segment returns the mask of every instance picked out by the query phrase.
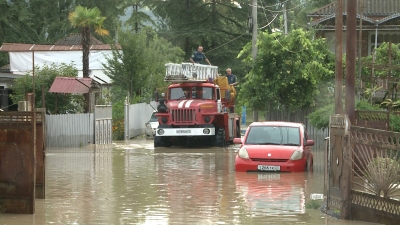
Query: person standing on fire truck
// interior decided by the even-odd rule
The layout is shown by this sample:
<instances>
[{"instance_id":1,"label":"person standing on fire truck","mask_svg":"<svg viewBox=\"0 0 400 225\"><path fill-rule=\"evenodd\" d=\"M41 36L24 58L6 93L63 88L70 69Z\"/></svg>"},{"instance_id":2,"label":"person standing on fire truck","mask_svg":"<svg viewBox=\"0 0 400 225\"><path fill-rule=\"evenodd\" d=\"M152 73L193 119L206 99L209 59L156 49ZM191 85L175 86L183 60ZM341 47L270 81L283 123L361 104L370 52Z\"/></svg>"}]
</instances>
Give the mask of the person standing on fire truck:
<instances>
[{"instance_id":1,"label":"person standing on fire truck","mask_svg":"<svg viewBox=\"0 0 400 225\"><path fill-rule=\"evenodd\" d=\"M229 85L234 86L236 86L238 84L237 77L233 74L232 73L231 68L227 68L226 73L226 77L227 75Z\"/></svg>"},{"instance_id":2,"label":"person standing on fire truck","mask_svg":"<svg viewBox=\"0 0 400 225\"><path fill-rule=\"evenodd\" d=\"M202 51L203 51L203 47L201 46L199 46L197 51L193 52L193 53L190 59L189 60L193 63L197 63L197 64L201 63L203 59L210 65L212 64L210 62Z\"/></svg>"}]
</instances>

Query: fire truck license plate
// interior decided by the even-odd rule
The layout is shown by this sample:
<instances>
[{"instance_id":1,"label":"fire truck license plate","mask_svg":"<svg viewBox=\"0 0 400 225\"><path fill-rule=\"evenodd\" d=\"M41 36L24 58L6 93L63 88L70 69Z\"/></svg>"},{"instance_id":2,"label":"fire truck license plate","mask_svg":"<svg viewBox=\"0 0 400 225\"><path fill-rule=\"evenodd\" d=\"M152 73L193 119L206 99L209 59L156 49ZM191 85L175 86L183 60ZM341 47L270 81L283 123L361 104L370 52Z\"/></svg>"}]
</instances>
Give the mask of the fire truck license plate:
<instances>
[{"instance_id":1,"label":"fire truck license plate","mask_svg":"<svg viewBox=\"0 0 400 225\"><path fill-rule=\"evenodd\" d=\"M280 171L280 166L274 166L262 165L258 165L258 170L263 171Z\"/></svg>"},{"instance_id":2,"label":"fire truck license plate","mask_svg":"<svg viewBox=\"0 0 400 225\"><path fill-rule=\"evenodd\" d=\"M177 130L176 133L179 134L184 134L191 133L191 130Z\"/></svg>"}]
</instances>

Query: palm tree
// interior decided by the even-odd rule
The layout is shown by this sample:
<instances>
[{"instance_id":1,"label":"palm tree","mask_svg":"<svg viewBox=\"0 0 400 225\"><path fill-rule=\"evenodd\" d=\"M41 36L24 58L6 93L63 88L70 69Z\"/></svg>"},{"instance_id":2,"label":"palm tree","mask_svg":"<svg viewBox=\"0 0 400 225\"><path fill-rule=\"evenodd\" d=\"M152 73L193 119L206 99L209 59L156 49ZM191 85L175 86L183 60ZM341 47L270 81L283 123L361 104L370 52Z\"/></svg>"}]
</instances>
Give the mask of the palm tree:
<instances>
[{"instance_id":1,"label":"palm tree","mask_svg":"<svg viewBox=\"0 0 400 225\"><path fill-rule=\"evenodd\" d=\"M103 29L103 23L106 18L101 16L100 10L96 7L90 9L81 6L77 6L74 11L69 13L68 18L72 26L75 27L81 28L81 32L82 38L81 42L82 46L82 51L83 55L82 57L83 69L82 67L83 73L83 77L88 79L89 75L89 52L91 36L90 29L93 28L95 32L101 35L108 35L109 33L107 30ZM89 112L89 95L85 95L86 103L87 101L86 111Z\"/></svg>"},{"instance_id":2,"label":"palm tree","mask_svg":"<svg viewBox=\"0 0 400 225\"><path fill-rule=\"evenodd\" d=\"M106 18L101 16L100 10L96 7L89 9L81 6L77 6L74 11L69 14L68 18L72 26L75 27L81 28L82 40L81 42L82 46L83 56L82 60L83 66L83 77L89 77L89 49L91 37L90 28L94 28L95 32L101 35L108 35L109 33L107 30L103 29L103 23Z\"/></svg>"}]
</instances>

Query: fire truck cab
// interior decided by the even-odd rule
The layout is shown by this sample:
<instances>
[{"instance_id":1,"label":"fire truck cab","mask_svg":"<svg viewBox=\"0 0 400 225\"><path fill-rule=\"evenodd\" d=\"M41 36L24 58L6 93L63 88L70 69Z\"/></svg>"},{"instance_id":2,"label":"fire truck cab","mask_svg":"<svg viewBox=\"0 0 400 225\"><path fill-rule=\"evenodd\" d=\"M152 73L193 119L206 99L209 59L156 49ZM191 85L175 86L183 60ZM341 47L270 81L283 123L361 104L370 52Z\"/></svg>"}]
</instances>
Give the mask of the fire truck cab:
<instances>
[{"instance_id":1,"label":"fire truck cab","mask_svg":"<svg viewBox=\"0 0 400 225\"><path fill-rule=\"evenodd\" d=\"M156 97L159 103L156 116L158 117L159 123L154 141L154 147L169 147L174 145L187 146L218 146L222 147L232 142L234 137L240 137L240 117L235 113L229 111L234 107L235 90L228 85L226 77L215 77L219 67L188 63L176 64L170 63L166 65L166 71L165 82L171 82L166 93L160 98Z\"/></svg>"}]
</instances>

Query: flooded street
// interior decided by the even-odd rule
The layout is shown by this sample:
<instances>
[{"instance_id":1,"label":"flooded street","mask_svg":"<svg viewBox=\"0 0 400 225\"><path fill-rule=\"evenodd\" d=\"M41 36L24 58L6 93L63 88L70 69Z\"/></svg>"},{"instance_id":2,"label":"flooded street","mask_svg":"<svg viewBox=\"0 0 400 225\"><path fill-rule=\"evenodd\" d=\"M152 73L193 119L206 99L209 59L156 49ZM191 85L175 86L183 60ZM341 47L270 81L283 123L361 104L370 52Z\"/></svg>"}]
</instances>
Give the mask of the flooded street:
<instances>
[{"instance_id":1,"label":"flooded street","mask_svg":"<svg viewBox=\"0 0 400 225\"><path fill-rule=\"evenodd\" d=\"M236 173L234 169L234 159L237 146L226 148L209 148L203 149L165 148L154 150L152 140L133 140L126 143L118 143L109 148L48 149L46 157L46 199L36 199L36 215L0 214L0 224L153 224L313 224L348 225L369 224L364 222L342 221L325 216L317 209L306 209L306 203L310 201L310 193L323 193L323 172L315 161L315 173Z\"/></svg>"}]
</instances>

